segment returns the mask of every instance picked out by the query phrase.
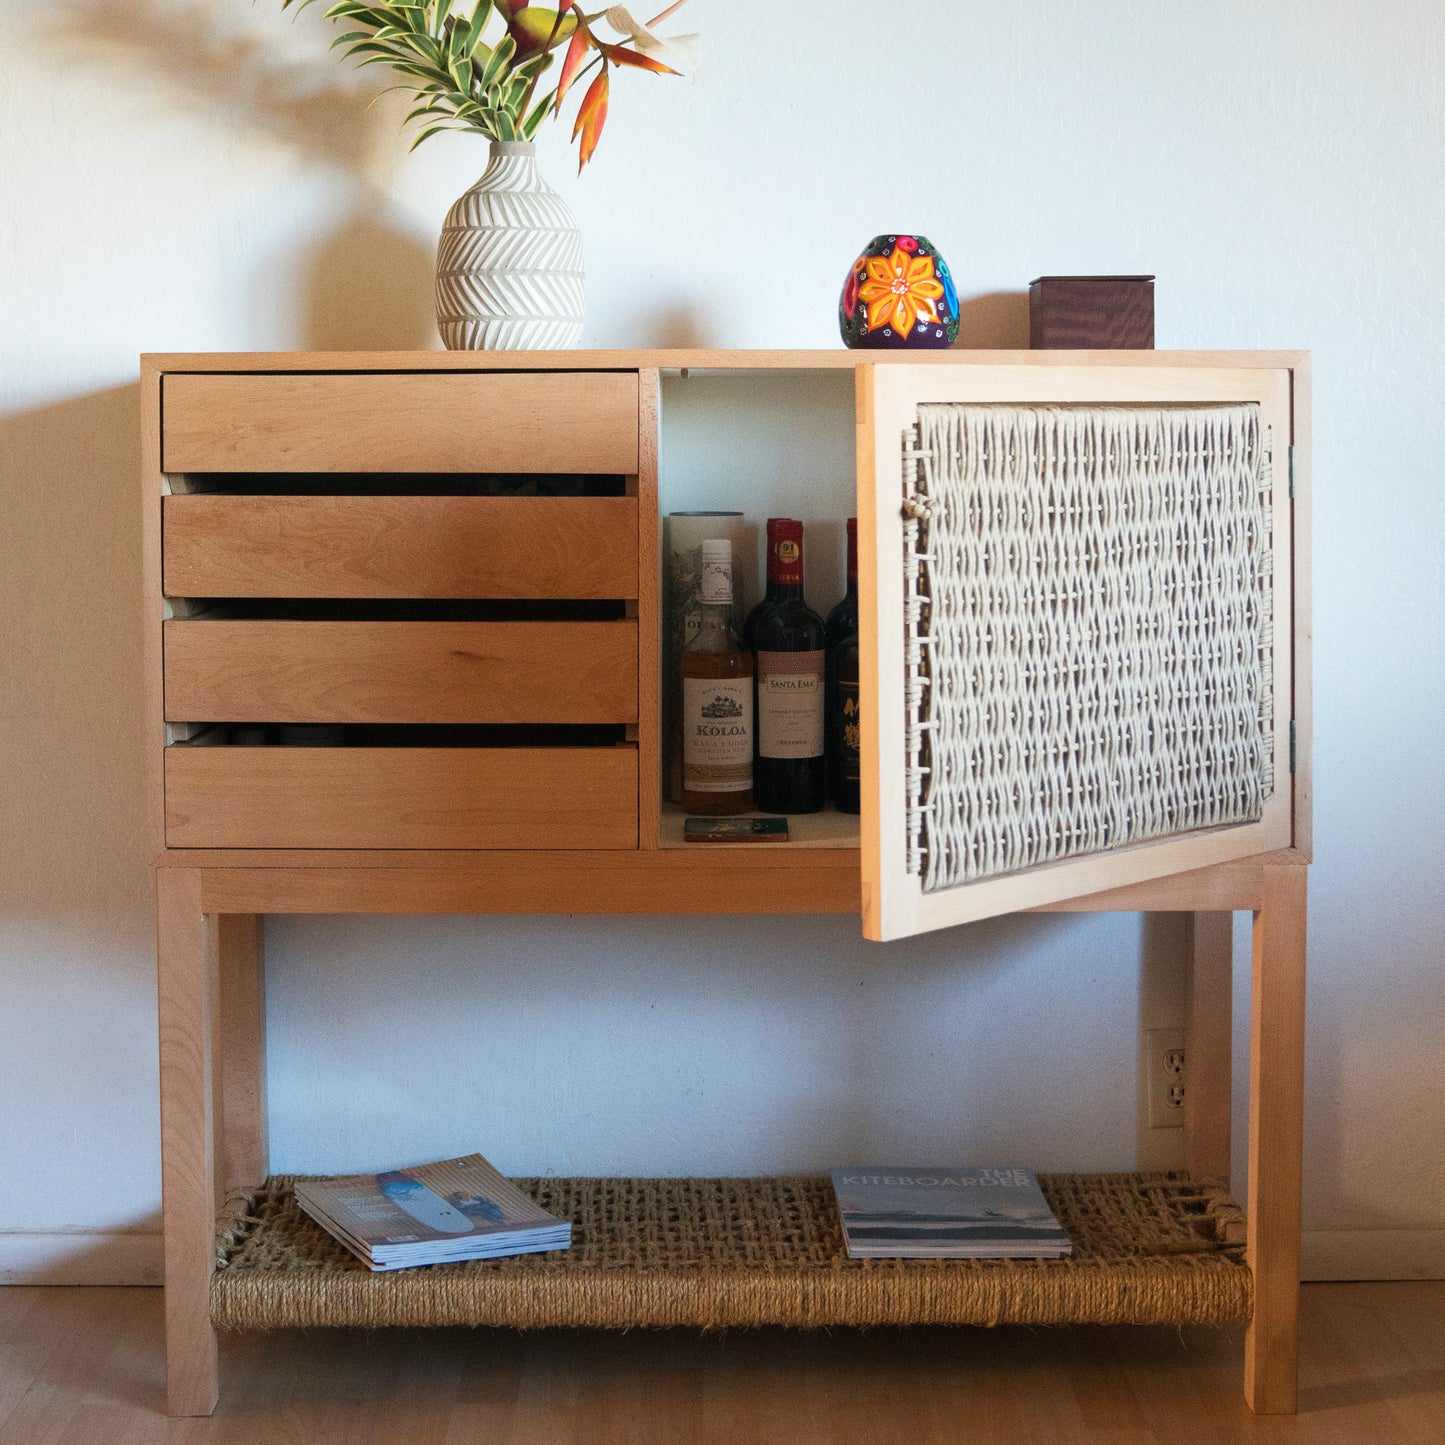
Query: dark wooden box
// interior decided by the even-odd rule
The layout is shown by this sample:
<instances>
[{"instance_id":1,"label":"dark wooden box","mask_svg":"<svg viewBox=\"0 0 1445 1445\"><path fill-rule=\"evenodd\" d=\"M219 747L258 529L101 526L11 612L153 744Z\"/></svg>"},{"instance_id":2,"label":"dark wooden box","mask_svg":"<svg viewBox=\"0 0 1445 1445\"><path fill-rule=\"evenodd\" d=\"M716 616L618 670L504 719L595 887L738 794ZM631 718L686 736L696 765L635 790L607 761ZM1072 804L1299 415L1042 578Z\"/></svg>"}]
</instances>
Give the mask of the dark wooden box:
<instances>
[{"instance_id":1,"label":"dark wooden box","mask_svg":"<svg viewBox=\"0 0 1445 1445\"><path fill-rule=\"evenodd\" d=\"M1030 283L1030 346L1034 349L1154 349L1154 276L1044 276Z\"/></svg>"}]
</instances>

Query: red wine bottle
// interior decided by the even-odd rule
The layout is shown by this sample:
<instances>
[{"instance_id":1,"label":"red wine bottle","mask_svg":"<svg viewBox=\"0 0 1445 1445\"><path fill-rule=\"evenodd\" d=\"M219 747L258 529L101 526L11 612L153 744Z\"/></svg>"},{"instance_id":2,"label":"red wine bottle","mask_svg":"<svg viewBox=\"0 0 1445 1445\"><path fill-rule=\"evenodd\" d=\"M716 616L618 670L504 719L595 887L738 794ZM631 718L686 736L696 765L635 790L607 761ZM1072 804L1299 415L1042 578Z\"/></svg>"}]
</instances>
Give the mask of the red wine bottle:
<instances>
[{"instance_id":1,"label":"red wine bottle","mask_svg":"<svg viewBox=\"0 0 1445 1445\"><path fill-rule=\"evenodd\" d=\"M756 695L755 805L760 811L790 814L820 811L827 803L824 717L825 635L823 620L805 604L803 587L802 524L791 519L773 518L767 522L767 592L747 620L747 635L755 657Z\"/></svg>"},{"instance_id":2,"label":"red wine bottle","mask_svg":"<svg viewBox=\"0 0 1445 1445\"><path fill-rule=\"evenodd\" d=\"M859 618L858 605L856 517L847 521L847 584L845 596L829 613L825 627L827 658L825 700L828 786L831 800L838 811L857 815L860 811Z\"/></svg>"}]
</instances>

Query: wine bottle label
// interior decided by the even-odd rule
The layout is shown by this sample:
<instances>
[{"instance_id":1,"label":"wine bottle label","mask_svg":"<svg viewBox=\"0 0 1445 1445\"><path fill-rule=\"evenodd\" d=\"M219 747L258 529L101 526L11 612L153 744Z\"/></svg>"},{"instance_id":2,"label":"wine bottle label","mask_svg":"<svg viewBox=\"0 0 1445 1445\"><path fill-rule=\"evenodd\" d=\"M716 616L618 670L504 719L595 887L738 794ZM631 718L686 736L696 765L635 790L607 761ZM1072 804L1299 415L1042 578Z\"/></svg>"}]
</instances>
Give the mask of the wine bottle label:
<instances>
[{"instance_id":1,"label":"wine bottle label","mask_svg":"<svg viewBox=\"0 0 1445 1445\"><path fill-rule=\"evenodd\" d=\"M825 652L821 650L801 652L758 652L757 657L758 723L759 756L778 759L801 759L822 756L824 749L824 684Z\"/></svg>"},{"instance_id":2,"label":"wine bottle label","mask_svg":"<svg viewBox=\"0 0 1445 1445\"><path fill-rule=\"evenodd\" d=\"M752 788L753 738L753 686L751 678L683 678L683 786L687 791L712 793L745 792Z\"/></svg>"},{"instance_id":3,"label":"wine bottle label","mask_svg":"<svg viewBox=\"0 0 1445 1445\"><path fill-rule=\"evenodd\" d=\"M801 523L793 519L770 518L767 525L767 579L770 586L777 584L801 587L803 580L803 565L802 550L803 528Z\"/></svg>"},{"instance_id":4,"label":"wine bottle label","mask_svg":"<svg viewBox=\"0 0 1445 1445\"><path fill-rule=\"evenodd\" d=\"M859 684L857 680L839 680L837 684L838 695L841 705L841 747L836 759L841 766L841 779L850 782L860 782L861 776Z\"/></svg>"},{"instance_id":5,"label":"wine bottle label","mask_svg":"<svg viewBox=\"0 0 1445 1445\"><path fill-rule=\"evenodd\" d=\"M698 595L700 602L707 604L731 604L733 600L732 566L730 556L712 555L703 548Z\"/></svg>"}]
</instances>

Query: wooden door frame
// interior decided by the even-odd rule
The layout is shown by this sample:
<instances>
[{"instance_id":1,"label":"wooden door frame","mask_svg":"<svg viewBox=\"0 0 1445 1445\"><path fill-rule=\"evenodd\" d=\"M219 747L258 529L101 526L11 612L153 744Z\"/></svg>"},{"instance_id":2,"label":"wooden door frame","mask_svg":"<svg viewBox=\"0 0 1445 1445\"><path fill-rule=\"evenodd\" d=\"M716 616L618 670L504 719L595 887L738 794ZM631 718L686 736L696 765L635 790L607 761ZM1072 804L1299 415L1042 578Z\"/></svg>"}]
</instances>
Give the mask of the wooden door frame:
<instances>
[{"instance_id":1,"label":"wooden door frame","mask_svg":"<svg viewBox=\"0 0 1445 1445\"><path fill-rule=\"evenodd\" d=\"M1304 638L1294 620L1295 597L1304 582L1295 560L1298 522L1288 471L1292 434L1294 373L1283 366L1250 366L1248 357L1211 367L1172 365L1165 355L1151 366L1088 363L1031 368L971 360L944 367L895 362L857 369L860 654L861 709L863 721L861 838L865 937L884 941L1288 848L1301 842L1289 723L1296 715L1297 659ZM1138 843L1096 855L1066 859L929 893L907 868L904 714L904 541L901 480L903 436L921 404L938 402L1034 404L1195 404L1255 402L1272 430L1274 453L1273 523L1275 644L1273 665L1275 790L1260 820Z\"/></svg>"}]
</instances>

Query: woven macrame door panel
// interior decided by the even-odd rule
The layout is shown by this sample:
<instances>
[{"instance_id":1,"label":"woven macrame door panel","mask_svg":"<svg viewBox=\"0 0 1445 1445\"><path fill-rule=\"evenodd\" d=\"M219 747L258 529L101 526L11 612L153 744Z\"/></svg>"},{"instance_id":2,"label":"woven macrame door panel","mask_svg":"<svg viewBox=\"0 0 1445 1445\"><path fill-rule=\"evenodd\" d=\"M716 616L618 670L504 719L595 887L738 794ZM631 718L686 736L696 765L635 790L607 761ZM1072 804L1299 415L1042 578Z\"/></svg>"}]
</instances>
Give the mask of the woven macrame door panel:
<instances>
[{"instance_id":1,"label":"woven macrame door panel","mask_svg":"<svg viewBox=\"0 0 1445 1445\"><path fill-rule=\"evenodd\" d=\"M948 404L919 405L916 433L905 445L905 620L908 865L925 892L1197 830L1258 821L1273 790L1271 475L1268 431L1255 404L1172 407Z\"/></svg>"}]
</instances>

